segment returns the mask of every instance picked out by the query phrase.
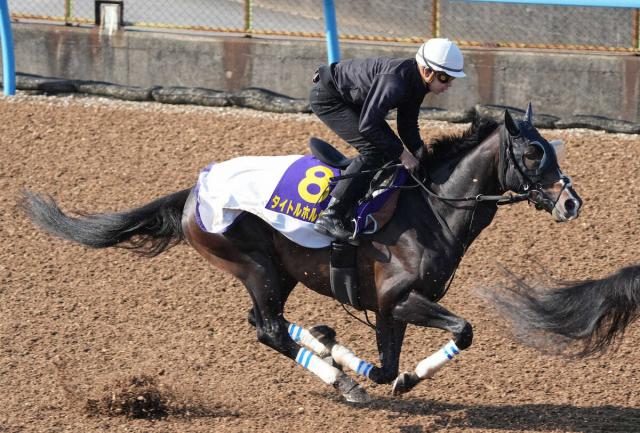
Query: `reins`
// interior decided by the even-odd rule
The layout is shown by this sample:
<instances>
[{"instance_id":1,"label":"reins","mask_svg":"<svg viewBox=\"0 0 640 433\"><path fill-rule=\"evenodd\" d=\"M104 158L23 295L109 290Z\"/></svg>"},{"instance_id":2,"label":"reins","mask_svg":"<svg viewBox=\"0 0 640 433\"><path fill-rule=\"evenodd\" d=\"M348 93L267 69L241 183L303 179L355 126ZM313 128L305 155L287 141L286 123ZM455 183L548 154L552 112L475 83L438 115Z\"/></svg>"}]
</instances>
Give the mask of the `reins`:
<instances>
[{"instance_id":1,"label":"reins","mask_svg":"<svg viewBox=\"0 0 640 433\"><path fill-rule=\"evenodd\" d=\"M444 197L434 192L428 187L416 176L409 172L410 175L418 185L426 192L433 197L442 201L457 202L469 201L482 202L494 201L498 205L512 204L529 199L530 195L529 193L501 195L491 195L479 194L474 196L460 197ZM373 173L377 173L394 168L404 167L400 162L395 164L387 165L376 169L364 170L356 173L334 176L331 178L330 183L336 183L341 180L357 177ZM415 186L399 187L397 188L414 188Z\"/></svg>"},{"instance_id":2,"label":"reins","mask_svg":"<svg viewBox=\"0 0 640 433\"><path fill-rule=\"evenodd\" d=\"M492 195L478 194L474 196L462 197L444 197L434 192L428 187L417 177L410 173L411 176L421 188L431 196L442 201L455 202L471 201L480 202L487 202L494 201L498 205L512 204L523 201L528 200L530 195L529 193L524 193L514 194L510 193L507 195Z\"/></svg>"},{"instance_id":3,"label":"reins","mask_svg":"<svg viewBox=\"0 0 640 433\"><path fill-rule=\"evenodd\" d=\"M334 184L341 180L346 179L363 176L363 175L370 174L374 173L375 174L385 171L392 168L398 168L404 166L400 163L392 164L388 163L379 168L364 170L354 173L348 174L344 174L336 176L331 177L330 182L332 184Z\"/></svg>"}]
</instances>

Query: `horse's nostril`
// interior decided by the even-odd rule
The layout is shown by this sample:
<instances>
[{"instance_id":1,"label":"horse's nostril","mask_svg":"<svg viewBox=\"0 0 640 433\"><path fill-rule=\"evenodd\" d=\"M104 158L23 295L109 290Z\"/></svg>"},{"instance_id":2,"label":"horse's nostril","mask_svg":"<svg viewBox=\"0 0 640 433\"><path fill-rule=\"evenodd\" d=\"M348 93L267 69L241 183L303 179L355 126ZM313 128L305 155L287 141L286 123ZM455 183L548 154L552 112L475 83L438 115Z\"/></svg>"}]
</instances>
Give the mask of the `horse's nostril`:
<instances>
[{"instance_id":1,"label":"horse's nostril","mask_svg":"<svg viewBox=\"0 0 640 433\"><path fill-rule=\"evenodd\" d=\"M572 211L576 209L577 205L575 200L573 199L567 199L565 203L565 209L568 211Z\"/></svg>"}]
</instances>

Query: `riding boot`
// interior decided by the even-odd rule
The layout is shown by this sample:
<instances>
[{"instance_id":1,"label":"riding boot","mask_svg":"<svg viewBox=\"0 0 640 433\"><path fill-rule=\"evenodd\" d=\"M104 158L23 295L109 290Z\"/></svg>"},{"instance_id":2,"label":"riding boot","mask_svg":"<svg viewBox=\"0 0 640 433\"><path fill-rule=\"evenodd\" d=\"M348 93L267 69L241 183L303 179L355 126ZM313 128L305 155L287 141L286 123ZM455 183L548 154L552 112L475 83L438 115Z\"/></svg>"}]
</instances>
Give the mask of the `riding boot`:
<instances>
[{"instance_id":1,"label":"riding boot","mask_svg":"<svg viewBox=\"0 0 640 433\"><path fill-rule=\"evenodd\" d=\"M313 228L318 232L327 235L344 242L349 242L354 232L349 228L351 224L347 221L351 213L350 204L345 200L339 200L332 197L326 209L322 211Z\"/></svg>"}]
</instances>

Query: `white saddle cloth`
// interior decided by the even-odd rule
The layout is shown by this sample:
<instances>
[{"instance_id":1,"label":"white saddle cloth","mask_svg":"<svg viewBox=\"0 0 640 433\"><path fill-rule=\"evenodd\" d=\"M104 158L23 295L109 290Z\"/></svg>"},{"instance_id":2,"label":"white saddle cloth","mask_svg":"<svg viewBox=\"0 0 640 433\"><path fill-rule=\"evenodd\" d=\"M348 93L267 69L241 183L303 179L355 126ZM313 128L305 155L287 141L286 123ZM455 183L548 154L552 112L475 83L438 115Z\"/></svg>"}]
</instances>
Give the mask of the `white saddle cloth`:
<instances>
[{"instance_id":1,"label":"white saddle cloth","mask_svg":"<svg viewBox=\"0 0 640 433\"><path fill-rule=\"evenodd\" d=\"M328 186L329 169L313 157L297 155L288 156L255 156L241 157L211 165L201 172L196 187L197 206L196 217L201 228L210 233L225 233L243 212L249 212L259 217L292 241L302 246L310 248L323 248L329 246L332 239L313 230L313 226L319 212L317 204L293 197L280 194L276 191L284 174L289 175L288 169L303 164L302 168L294 171L308 174L310 170L321 170L320 177L313 176L312 180L317 186L309 190L316 198L323 195L322 203L326 204L328 200L320 191ZM289 185L288 190L298 190L302 183L295 182L293 189Z\"/></svg>"}]
</instances>

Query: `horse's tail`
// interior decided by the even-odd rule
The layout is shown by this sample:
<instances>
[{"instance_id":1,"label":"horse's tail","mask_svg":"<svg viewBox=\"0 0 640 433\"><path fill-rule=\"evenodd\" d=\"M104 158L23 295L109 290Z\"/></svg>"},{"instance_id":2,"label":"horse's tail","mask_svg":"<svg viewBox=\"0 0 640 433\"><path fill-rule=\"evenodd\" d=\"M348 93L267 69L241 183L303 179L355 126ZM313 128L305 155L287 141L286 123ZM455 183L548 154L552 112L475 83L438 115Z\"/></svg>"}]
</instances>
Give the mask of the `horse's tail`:
<instances>
[{"instance_id":1,"label":"horse's tail","mask_svg":"<svg viewBox=\"0 0 640 433\"><path fill-rule=\"evenodd\" d=\"M495 304L500 312L509 318L514 326L515 335L523 343L544 351L554 353L569 352L576 356L582 357L603 352L613 343L619 340L629 325L640 316L640 264L620 269L615 273L603 279L569 283L551 290L534 288L526 284L522 279L512 276L517 285L501 290L483 292ZM578 344L579 351L572 350Z\"/></svg>"},{"instance_id":2,"label":"horse's tail","mask_svg":"<svg viewBox=\"0 0 640 433\"><path fill-rule=\"evenodd\" d=\"M61 238L79 243L92 248L104 248L114 246L130 249L149 257L156 256L184 239L181 221L183 209L190 192L190 188L167 195L138 208L116 213L81 214L77 217L71 217L62 212L54 200L50 197L46 198L28 191L24 191L21 205L31 220L44 231Z\"/></svg>"}]
</instances>

